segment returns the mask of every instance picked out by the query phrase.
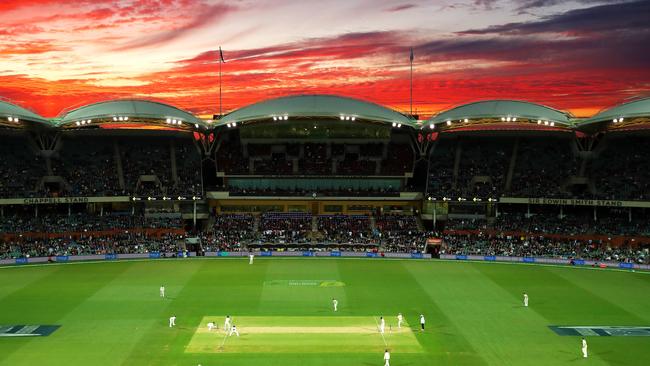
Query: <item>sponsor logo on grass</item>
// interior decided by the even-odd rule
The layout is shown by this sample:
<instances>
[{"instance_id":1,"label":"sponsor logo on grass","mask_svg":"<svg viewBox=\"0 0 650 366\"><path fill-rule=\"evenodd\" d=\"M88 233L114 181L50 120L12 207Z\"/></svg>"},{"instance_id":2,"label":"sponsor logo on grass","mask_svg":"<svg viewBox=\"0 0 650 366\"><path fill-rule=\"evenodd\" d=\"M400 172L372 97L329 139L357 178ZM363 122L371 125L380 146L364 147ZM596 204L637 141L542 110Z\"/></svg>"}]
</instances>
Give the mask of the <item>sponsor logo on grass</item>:
<instances>
[{"instance_id":1,"label":"sponsor logo on grass","mask_svg":"<svg viewBox=\"0 0 650 366\"><path fill-rule=\"evenodd\" d=\"M0 325L0 337L26 337L43 336L47 336L51 334L61 326L55 325Z\"/></svg>"},{"instance_id":2,"label":"sponsor logo on grass","mask_svg":"<svg viewBox=\"0 0 650 366\"><path fill-rule=\"evenodd\" d=\"M650 336L650 326L549 326L549 328L559 335L564 336Z\"/></svg>"},{"instance_id":3,"label":"sponsor logo on grass","mask_svg":"<svg viewBox=\"0 0 650 366\"><path fill-rule=\"evenodd\" d=\"M345 286L345 282L334 280L272 280L266 281L264 283L265 286L287 286L310 287L341 287Z\"/></svg>"}]
</instances>

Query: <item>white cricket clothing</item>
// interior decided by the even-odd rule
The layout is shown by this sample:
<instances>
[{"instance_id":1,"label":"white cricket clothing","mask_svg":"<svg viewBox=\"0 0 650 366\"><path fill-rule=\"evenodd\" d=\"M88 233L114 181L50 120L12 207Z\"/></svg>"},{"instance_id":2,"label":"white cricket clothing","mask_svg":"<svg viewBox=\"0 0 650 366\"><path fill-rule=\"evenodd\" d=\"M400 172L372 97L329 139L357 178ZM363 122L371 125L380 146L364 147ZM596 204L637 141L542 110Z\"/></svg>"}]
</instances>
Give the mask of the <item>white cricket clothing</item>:
<instances>
[{"instance_id":1,"label":"white cricket clothing","mask_svg":"<svg viewBox=\"0 0 650 366\"><path fill-rule=\"evenodd\" d=\"M380 333L384 333L385 327L385 320L382 318L380 321Z\"/></svg>"},{"instance_id":2,"label":"white cricket clothing","mask_svg":"<svg viewBox=\"0 0 650 366\"><path fill-rule=\"evenodd\" d=\"M207 325L209 331L211 331L215 326L214 322L209 322Z\"/></svg>"},{"instance_id":3,"label":"white cricket clothing","mask_svg":"<svg viewBox=\"0 0 650 366\"><path fill-rule=\"evenodd\" d=\"M253 264L254 259L254 255L252 254L250 254L249 257L249 264Z\"/></svg>"},{"instance_id":4,"label":"white cricket clothing","mask_svg":"<svg viewBox=\"0 0 650 366\"><path fill-rule=\"evenodd\" d=\"M231 325L233 326L230 328L229 336L233 336L231 335L236 334L238 338L239 336L239 334L237 330L235 325Z\"/></svg>"},{"instance_id":5,"label":"white cricket clothing","mask_svg":"<svg viewBox=\"0 0 650 366\"><path fill-rule=\"evenodd\" d=\"M582 342L582 348L583 358L587 358L588 356L588 348L587 343L585 339L583 339Z\"/></svg>"},{"instance_id":6,"label":"white cricket clothing","mask_svg":"<svg viewBox=\"0 0 650 366\"><path fill-rule=\"evenodd\" d=\"M169 327L172 327L176 325L175 322L176 318L177 317L173 316L169 318Z\"/></svg>"},{"instance_id":7,"label":"white cricket clothing","mask_svg":"<svg viewBox=\"0 0 650 366\"><path fill-rule=\"evenodd\" d=\"M423 315L421 315L420 318L420 324L425 324L425 319Z\"/></svg>"},{"instance_id":8,"label":"white cricket clothing","mask_svg":"<svg viewBox=\"0 0 650 366\"><path fill-rule=\"evenodd\" d=\"M384 354L385 366L390 366L389 359L390 361L390 353L386 351Z\"/></svg>"},{"instance_id":9,"label":"white cricket clothing","mask_svg":"<svg viewBox=\"0 0 650 366\"><path fill-rule=\"evenodd\" d=\"M160 297L163 297L164 299L165 295L165 288L166 287L162 286L160 288Z\"/></svg>"},{"instance_id":10,"label":"white cricket clothing","mask_svg":"<svg viewBox=\"0 0 650 366\"><path fill-rule=\"evenodd\" d=\"M400 314L397 316L398 320L398 328L401 328L401 325L403 321L403 317L402 314Z\"/></svg>"},{"instance_id":11,"label":"white cricket clothing","mask_svg":"<svg viewBox=\"0 0 650 366\"><path fill-rule=\"evenodd\" d=\"M524 294L524 306L527 307L528 307L528 301L529 303L528 296L527 294L526 294Z\"/></svg>"},{"instance_id":12,"label":"white cricket clothing","mask_svg":"<svg viewBox=\"0 0 650 366\"><path fill-rule=\"evenodd\" d=\"M225 319L224 328L226 331L230 330L231 324L231 319L230 317L226 317Z\"/></svg>"},{"instance_id":13,"label":"white cricket clothing","mask_svg":"<svg viewBox=\"0 0 650 366\"><path fill-rule=\"evenodd\" d=\"M335 313L337 310L338 302L337 300L333 300L333 305Z\"/></svg>"}]
</instances>

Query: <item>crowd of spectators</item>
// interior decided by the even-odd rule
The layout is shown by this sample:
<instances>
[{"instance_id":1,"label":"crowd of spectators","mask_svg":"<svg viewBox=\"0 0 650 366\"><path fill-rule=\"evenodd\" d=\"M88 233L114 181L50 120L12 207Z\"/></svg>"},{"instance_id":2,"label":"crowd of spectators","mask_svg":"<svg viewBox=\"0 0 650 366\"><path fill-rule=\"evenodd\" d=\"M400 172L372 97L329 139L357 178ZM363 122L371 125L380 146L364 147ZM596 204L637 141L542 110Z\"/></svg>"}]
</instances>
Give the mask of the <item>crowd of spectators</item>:
<instances>
[{"instance_id":1,"label":"crowd of spectators","mask_svg":"<svg viewBox=\"0 0 650 366\"><path fill-rule=\"evenodd\" d=\"M122 233L117 235L96 237L91 236L75 239L71 238L33 239L22 238L14 241L0 242L0 259L60 256L91 255L116 254L140 254L154 252L175 254L180 250L184 249L183 236L168 234L157 237L148 237L142 234L130 233Z\"/></svg>"},{"instance_id":2,"label":"crowd of spectators","mask_svg":"<svg viewBox=\"0 0 650 366\"><path fill-rule=\"evenodd\" d=\"M126 230L137 228L149 228L153 229L160 228L182 228L182 220L178 217L146 217L143 215L132 215L128 213L116 214L111 214L102 216L83 213L75 213L70 215L64 214L51 214L48 213L37 216L31 216L23 214L18 215L6 216L0 221L0 233L7 233L15 234L28 233L51 233L74 232L78 233L117 230Z\"/></svg>"},{"instance_id":3,"label":"crowd of spectators","mask_svg":"<svg viewBox=\"0 0 650 366\"><path fill-rule=\"evenodd\" d=\"M606 140L606 145L603 151L596 157L591 166L591 175L594 182L596 193L595 198L625 200L650 200L650 162L648 158L650 154L650 140L646 137L626 137Z\"/></svg>"},{"instance_id":4,"label":"crowd of spectators","mask_svg":"<svg viewBox=\"0 0 650 366\"><path fill-rule=\"evenodd\" d=\"M112 140L86 136L82 137L66 138L62 139L61 148L52 158L52 175L62 177L65 183L56 194L70 196L108 196L121 195L125 193L119 186L119 180L116 167Z\"/></svg>"},{"instance_id":5,"label":"crowd of spectators","mask_svg":"<svg viewBox=\"0 0 650 366\"><path fill-rule=\"evenodd\" d=\"M630 219L628 210L611 208L606 210L602 209L599 215L595 220L591 212L585 211L575 212L561 217L556 213L545 212L528 215L521 212L501 212L494 221L489 223L484 219L449 219L445 224L445 229L452 230L482 230L491 229L501 232L519 232L541 234L581 235L637 236L650 236L650 224L644 215L633 215Z\"/></svg>"},{"instance_id":6,"label":"crowd of spectators","mask_svg":"<svg viewBox=\"0 0 650 366\"><path fill-rule=\"evenodd\" d=\"M491 236L480 234L466 235L446 234L443 239L443 247L440 254L465 255L501 256L532 257L543 257L569 260L574 259L584 259L600 261L631 262L641 264L650 264L650 257L647 247L634 247L628 246L612 247L600 241L550 238L542 236L508 236L503 234Z\"/></svg>"},{"instance_id":7,"label":"crowd of spectators","mask_svg":"<svg viewBox=\"0 0 650 366\"><path fill-rule=\"evenodd\" d=\"M44 160L29 148L29 144L26 138L19 137L1 136L2 140L0 144L0 179L0 198L33 197L39 197L40 193L37 185L46 172Z\"/></svg>"},{"instance_id":8,"label":"crowd of spectators","mask_svg":"<svg viewBox=\"0 0 650 366\"><path fill-rule=\"evenodd\" d=\"M367 243L373 240L371 234L369 217L365 215L321 215L317 217L318 223L318 230L322 235L319 241L327 243Z\"/></svg>"},{"instance_id":9,"label":"crowd of spectators","mask_svg":"<svg viewBox=\"0 0 650 366\"><path fill-rule=\"evenodd\" d=\"M269 212L262 214L260 221L260 233L254 242L259 243L301 243L310 241L310 234L312 230L312 215L308 213L297 212L295 213L288 213Z\"/></svg>"},{"instance_id":10,"label":"crowd of spectators","mask_svg":"<svg viewBox=\"0 0 650 366\"><path fill-rule=\"evenodd\" d=\"M255 238L254 223L254 217L250 214L225 214L214 216L214 222L211 228L207 231L200 234L203 248L206 251L239 251Z\"/></svg>"}]
</instances>

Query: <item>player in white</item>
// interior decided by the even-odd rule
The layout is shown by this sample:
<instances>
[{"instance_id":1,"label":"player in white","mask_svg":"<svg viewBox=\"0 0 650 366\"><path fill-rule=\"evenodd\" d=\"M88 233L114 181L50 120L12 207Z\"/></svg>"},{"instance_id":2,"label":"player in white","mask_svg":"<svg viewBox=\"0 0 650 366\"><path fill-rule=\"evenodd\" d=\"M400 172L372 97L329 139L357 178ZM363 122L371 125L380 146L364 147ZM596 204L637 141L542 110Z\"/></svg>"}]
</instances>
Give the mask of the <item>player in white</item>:
<instances>
[{"instance_id":1,"label":"player in white","mask_svg":"<svg viewBox=\"0 0 650 366\"><path fill-rule=\"evenodd\" d=\"M337 312L338 302L338 300L334 299L332 299L332 301L333 307L335 312Z\"/></svg>"},{"instance_id":2,"label":"player in white","mask_svg":"<svg viewBox=\"0 0 650 366\"><path fill-rule=\"evenodd\" d=\"M585 338L583 336L582 341L582 350L583 358L587 358L588 356L588 348L587 343Z\"/></svg>"},{"instance_id":3,"label":"player in white","mask_svg":"<svg viewBox=\"0 0 650 366\"><path fill-rule=\"evenodd\" d=\"M398 318L398 328L401 328L401 325L403 321L403 317L401 313L398 313L397 320Z\"/></svg>"},{"instance_id":4,"label":"player in white","mask_svg":"<svg viewBox=\"0 0 650 366\"><path fill-rule=\"evenodd\" d=\"M253 264L254 259L254 255L255 254L251 253L249 255L249 264Z\"/></svg>"},{"instance_id":5,"label":"player in white","mask_svg":"<svg viewBox=\"0 0 650 366\"><path fill-rule=\"evenodd\" d=\"M386 348L384 355L384 359L385 363L384 366L390 366L390 354L388 350Z\"/></svg>"},{"instance_id":6,"label":"player in white","mask_svg":"<svg viewBox=\"0 0 650 366\"><path fill-rule=\"evenodd\" d=\"M384 316L380 317L380 321L379 328L380 333L383 334L385 330L385 321L383 317Z\"/></svg>"},{"instance_id":7,"label":"player in white","mask_svg":"<svg viewBox=\"0 0 650 366\"><path fill-rule=\"evenodd\" d=\"M210 322L208 323L207 324L208 330L211 331L215 328L215 324L214 322Z\"/></svg>"},{"instance_id":8,"label":"player in white","mask_svg":"<svg viewBox=\"0 0 650 366\"><path fill-rule=\"evenodd\" d=\"M176 317L177 316L171 316L169 319L169 327L172 327L176 325L175 323Z\"/></svg>"},{"instance_id":9,"label":"player in white","mask_svg":"<svg viewBox=\"0 0 650 366\"><path fill-rule=\"evenodd\" d=\"M224 329L227 333L230 329L231 325L231 319L229 315L227 315L225 319L224 328Z\"/></svg>"},{"instance_id":10,"label":"player in white","mask_svg":"<svg viewBox=\"0 0 650 366\"><path fill-rule=\"evenodd\" d=\"M423 314L421 314L420 317L421 331L424 331L425 327L425 319Z\"/></svg>"},{"instance_id":11,"label":"player in white","mask_svg":"<svg viewBox=\"0 0 650 366\"><path fill-rule=\"evenodd\" d=\"M160 297L164 298L165 296L165 287L163 286L161 286L159 290L160 292Z\"/></svg>"},{"instance_id":12,"label":"player in white","mask_svg":"<svg viewBox=\"0 0 650 366\"><path fill-rule=\"evenodd\" d=\"M236 334L238 338L239 336L239 334L236 328L236 325L233 324L230 329L229 336L233 336L231 335Z\"/></svg>"},{"instance_id":13,"label":"player in white","mask_svg":"<svg viewBox=\"0 0 650 366\"><path fill-rule=\"evenodd\" d=\"M523 295L523 299L524 305L525 307L529 307L528 306L529 299L527 293L524 293Z\"/></svg>"}]
</instances>

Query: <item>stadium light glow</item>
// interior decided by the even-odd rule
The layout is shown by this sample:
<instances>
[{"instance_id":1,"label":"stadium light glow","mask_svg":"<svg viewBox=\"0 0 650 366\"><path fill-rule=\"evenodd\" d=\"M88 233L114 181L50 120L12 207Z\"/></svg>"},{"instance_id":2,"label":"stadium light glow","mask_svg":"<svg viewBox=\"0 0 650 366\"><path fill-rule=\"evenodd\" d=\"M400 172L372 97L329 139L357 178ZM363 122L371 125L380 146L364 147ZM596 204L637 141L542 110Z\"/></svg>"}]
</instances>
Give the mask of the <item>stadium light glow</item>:
<instances>
[{"instance_id":1,"label":"stadium light glow","mask_svg":"<svg viewBox=\"0 0 650 366\"><path fill-rule=\"evenodd\" d=\"M285 121L288 120L288 115L284 115L284 119Z\"/></svg>"},{"instance_id":2,"label":"stadium light glow","mask_svg":"<svg viewBox=\"0 0 650 366\"><path fill-rule=\"evenodd\" d=\"M340 120L344 120L345 118L345 116L344 115L340 115Z\"/></svg>"},{"instance_id":3,"label":"stadium light glow","mask_svg":"<svg viewBox=\"0 0 650 366\"><path fill-rule=\"evenodd\" d=\"M554 121L553 123L552 121L550 124L551 127L554 127L555 125Z\"/></svg>"},{"instance_id":4,"label":"stadium light glow","mask_svg":"<svg viewBox=\"0 0 650 366\"><path fill-rule=\"evenodd\" d=\"M356 117L354 116L352 116L351 119L353 121L355 121Z\"/></svg>"},{"instance_id":5,"label":"stadium light glow","mask_svg":"<svg viewBox=\"0 0 650 366\"><path fill-rule=\"evenodd\" d=\"M511 120L511 117L507 117L506 120L508 122L512 121Z\"/></svg>"},{"instance_id":6,"label":"stadium light glow","mask_svg":"<svg viewBox=\"0 0 650 366\"><path fill-rule=\"evenodd\" d=\"M165 122L168 124L170 124L171 120L170 118L167 118Z\"/></svg>"},{"instance_id":7,"label":"stadium light glow","mask_svg":"<svg viewBox=\"0 0 650 366\"><path fill-rule=\"evenodd\" d=\"M550 123L548 121L544 121L544 125L548 125Z\"/></svg>"},{"instance_id":8,"label":"stadium light glow","mask_svg":"<svg viewBox=\"0 0 650 366\"><path fill-rule=\"evenodd\" d=\"M272 117L275 122L277 119L277 118L278 117L274 116Z\"/></svg>"},{"instance_id":9,"label":"stadium light glow","mask_svg":"<svg viewBox=\"0 0 650 366\"><path fill-rule=\"evenodd\" d=\"M117 117L114 116L113 119L113 121L117 121L118 120Z\"/></svg>"},{"instance_id":10,"label":"stadium light glow","mask_svg":"<svg viewBox=\"0 0 650 366\"><path fill-rule=\"evenodd\" d=\"M619 122L623 122L623 119L625 118L621 117L619 118Z\"/></svg>"},{"instance_id":11,"label":"stadium light glow","mask_svg":"<svg viewBox=\"0 0 650 366\"><path fill-rule=\"evenodd\" d=\"M231 128L231 124L229 122L227 125L228 128Z\"/></svg>"},{"instance_id":12,"label":"stadium light glow","mask_svg":"<svg viewBox=\"0 0 650 366\"><path fill-rule=\"evenodd\" d=\"M464 121L464 123L468 123L469 120L466 118L462 121Z\"/></svg>"},{"instance_id":13,"label":"stadium light glow","mask_svg":"<svg viewBox=\"0 0 650 366\"><path fill-rule=\"evenodd\" d=\"M612 121L613 123L617 123L618 121L617 117L616 119L615 117Z\"/></svg>"},{"instance_id":14,"label":"stadium light glow","mask_svg":"<svg viewBox=\"0 0 650 366\"><path fill-rule=\"evenodd\" d=\"M79 123L81 122L77 121L74 123L78 126L81 124Z\"/></svg>"},{"instance_id":15,"label":"stadium light glow","mask_svg":"<svg viewBox=\"0 0 650 366\"><path fill-rule=\"evenodd\" d=\"M402 124L400 123L398 123L397 126L397 128L401 128Z\"/></svg>"},{"instance_id":16,"label":"stadium light glow","mask_svg":"<svg viewBox=\"0 0 650 366\"><path fill-rule=\"evenodd\" d=\"M541 124L542 121L541 120L537 120L537 123L538 125Z\"/></svg>"},{"instance_id":17,"label":"stadium light glow","mask_svg":"<svg viewBox=\"0 0 650 366\"><path fill-rule=\"evenodd\" d=\"M128 121L129 117L127 115L125 118L124 116L124 121Z\"/></svg>"},{"instance_id":18,"label":"stadium light glow","mask_svg":"<svg viewBox=\"0 0 650 366\"><path fill-rule=\"evenodd\" d=\"M450 126L451 125L451 121L449 120L446 121L447 126Z\"/></svg>"},{"instance_id":19,"label":"stadium light glow","mask_svg":"<svg viewBox=\"0 0 650 366\"><path fill-rule=\"evenodd\" d=\"M501 117L501 121L504 122L506 121L505 117Z\"/></svg>"},{"instance_id":20,"label":"stadium light glow","mask_svg":"<svg viewBox=\"0 0 650 366\"><path fill-rule=\"evenodd\" d=\"M512 120L514 122L518 119L515 117L513 117Z\"/></svg>"},{"instance_id":21,"label":"stadium light glow","mask_svg":"<svg viewBox=\"0 0 650 366\"><path fill-rule=\"evenodd\" d=\"M430 129L434 129L434 124L430 124L429 127Z\"/></svg>"},{"instance_id":22,"label":"stadium light glow","mask_svg":"<svg viewBox=\"0 0 650 366\"><path fill-rule=\"evenodd\" d=\"M394 121L392 124L392 127L396 127L397 125Z\"/></svg>"},{"instance_id":23,"label":"stadium light glow","mask_svg":"<svg viewBox=\"0 0 650 366\"><path fill-rule=\"evenodd\" d=\"M9 122L13 122L13 117L9 116L8 119Z\"/></svg>"},{"instance_id":24,"label":"stadium light glow","mask_svg":"<svg viewBox=\"0 0 650 366\"><path fill-rule=\"evenodd\" d=\"M200 125L196 124L194 125L197 130L199 127L199 126Z\"/></svg>"}]
</instances>

